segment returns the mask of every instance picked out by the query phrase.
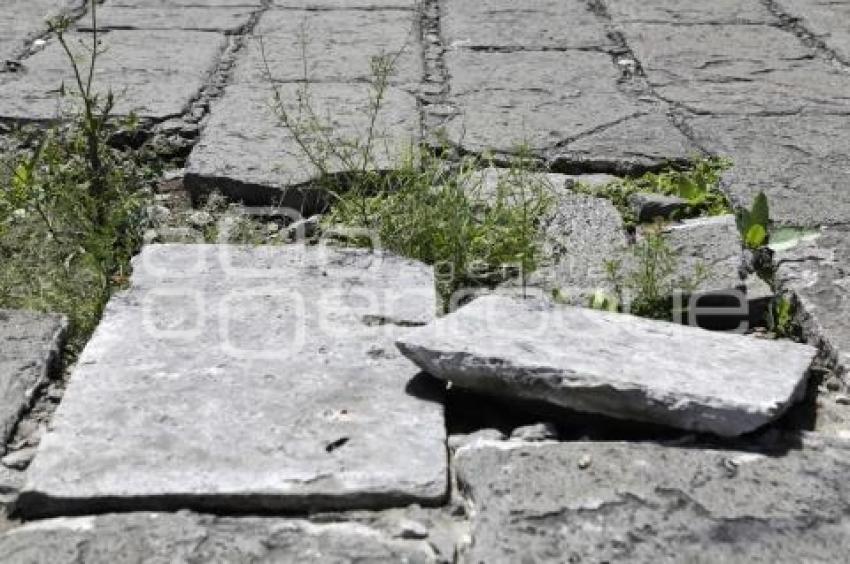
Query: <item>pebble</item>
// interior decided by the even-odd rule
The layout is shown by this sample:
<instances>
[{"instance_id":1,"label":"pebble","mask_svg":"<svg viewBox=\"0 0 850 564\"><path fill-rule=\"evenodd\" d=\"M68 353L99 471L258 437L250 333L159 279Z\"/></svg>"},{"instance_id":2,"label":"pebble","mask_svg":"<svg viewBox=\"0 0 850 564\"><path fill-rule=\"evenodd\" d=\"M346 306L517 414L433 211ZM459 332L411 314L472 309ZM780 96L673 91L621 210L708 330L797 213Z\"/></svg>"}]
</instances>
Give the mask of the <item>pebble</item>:
<instances>
[{"instance_id":1,"label":"pebble","mask_svg":"<svg viewBox=\"0 0 850 564\"><path fill-rule=\"evenodd\" d=\"M558 431L555 425L551 423L546 422L525 426L519 427L513 430L510 437L512 440L533 441L557 440L558 436Z\"/></svg>"},{"instance_id":2,"label":"pebble","mask_svg":"<svg viewBox=\"0 0 850 564\"><path fill-rule=\"evenodd\" d=\"M35 447L26 447L5 455L0 461L5 467L17 470L24 470L30 463L35 455L36 451Z\"/></svg>"},{"instance_id":3,"label":"pebble","mask_svg":"<svg viewBox=\"0 0 850 564\"><path fill-rule=\"evenodd\" d=\"M578 464L578 468L582 470L589 468L592 462L592 458L588 455L584 455L579 458Z\"/></svg>"},{"instance_id":4,"label":"pebble","mask_svg":"<svg viewBox=\"0 0 850 564\"><path fill-rule=\"evenodd\" d=\"M429 531L427 527L420 522L408 519L404 519L399 524L399 531L398 536L403 539L426 539L429 535Z\"/></svg>"}]
</instances>

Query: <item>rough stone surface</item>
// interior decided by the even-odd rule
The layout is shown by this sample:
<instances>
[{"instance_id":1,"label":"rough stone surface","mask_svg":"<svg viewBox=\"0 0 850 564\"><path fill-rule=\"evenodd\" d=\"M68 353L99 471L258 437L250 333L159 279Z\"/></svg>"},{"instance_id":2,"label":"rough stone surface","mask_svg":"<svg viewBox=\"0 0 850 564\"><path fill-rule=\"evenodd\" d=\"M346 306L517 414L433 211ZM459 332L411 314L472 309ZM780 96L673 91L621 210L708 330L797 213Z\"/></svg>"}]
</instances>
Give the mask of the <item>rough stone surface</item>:
<instances>
[{"instance_id":1,"label":"rough stone surface","mask_svg":"<svg viewBox=\"0 0 850 564\"><path fill-rule=\"evenodd\" d=\"M139 30L169 30L176 29L202 31L236 32L248 24L252 11L251 5L234 6L230 8L192 5L163 7L133 6L121 6L110 3L97 10L98 28L105 31L134 29ZM92 31L91 22L84 18L75 26L82 31Z\"/></svg>"},{"instance_id":2,"label":"rough stone surface","mask_svg":"<svg viewBox=\"0 0 850 564\"><path fill-rule=\"evenodd\" d=\"M462 448L457 453L458 478L472 508L471 543L461 556L461 562L575 562L841 562L850 546L850 523L847 518L849 493L845 476L850 466L847 444L812 438L784 451L762 453L749 450L725 450L697 445L677 447L646 443L592 442L566 443L481 443Z\"/></svg>"},{"instance_id":3,"label":"rough stone surface","mask_svg":"<svg viewBox=\"0 0 850 564\"><path fill-rule=\"evenodd\" d=\"M639 222L651 222L659 218L668 220L681 213L687 208L687 200L678 197L648 192L641 192L633 194L629 199L629 202Z\"/></svg>"},{"instance_id":4,"label":"rough stone surface","mask_svg":"<svg viewBox=\"0 0 850 564\"><path fill-rule=\"evenodd\" d=\"M850 199L843 197L848 173L847 158L844 149L850 142L850 116L810 116L803 118L791 116L757 117L699 117L689 120L690 127L695 131L698 142L713 153L728 156L734 163L734 167L727 175L726 188L737 206L750 206L758 191L764 191L769 198L772 219L784 224L798 226L819 226L850 222Z\"/></svg>"},{"instance_id":5,"label":"rough stone surface","mask_svg":"<svg viewBox=\"0 0 850 564\"><path fill-rule=\"evenodd\" d=\"M224 518L180 512L176 513L131 513L72 518L59 518L29 523L0 537L0 560L12 564L47 562L58 564L129 564L143 561L153 563L180 562L245 562L318 563L335 562L431 563L439 561L426 541L396 539L367 526L353 523L316 524L303 520L272 518Z\"/></svg>"},{"instance_id":6,"label":"rough stone surface","mask_svg":"<svg viewBox=\"0 0 850 564\"><path fill-rule=\"evenodd\" d=\"M605 3L614 21L621 22L700 24L714 24L723 23L734 24L757 23L778 23L778 19L759 0L715 0L711 2L687 2L680 0L616 0Z\"/></svg>"},{"instance_id":7,"label":"rough stone surface","mask_svg":"<svg viewBox=\"0 0 850 564\"><path fill-rule=\"evenodd\" d=\"M84 0L6 0L3 5L3 9L0 15L0 63L17 58L26 50L27 44L30 40L47 31L45 22L47 18L63 13L70 13L79 9Z\"/></svg>"},{"instance_id":8,"label":"rough stone surface","mask_svg":"<svg viewBox=\"0 0 850 564\"><path fill-rule=\"evenodd\" d=\"M191 508L244 512L386 507L413 502L435 504L443 501L447 486L445 435L441 402L417 377L417 369L393 349L393 340L400 327L432 320L436 309L432 270L412 261L358 251L338 251L321 246L255 247L200 245L147 245L135 262L132 288L113 298L95 335L82 354L48 434L42 440L18 503L21 513L30 517L114 510L153 510Z\"/></svg>"},{"instance_id":9,"label":"rough stone surface","mask_svg":"<svg viewBox=\"0 0 850 564\"><path fill-rule=\"evenodd\" d=\"M115 111L120 114L134 112L141 117L164 118L181 114L201 88L214 68L219 55L225 44L225 38L222 34L189 31L129 30L112 32L103 36L103 46L109 50L100 58L95 75L95 84L102 93L111 88L116 97ZM0 118L23 120L47 120L72 107L72 99L59 97L58 90L63 83L70 89L73 83L73 76L66 56L57 41L53 40L45 48L23 61L24 69L18 72L0 74ZM69 44L76 47L79 40L90 40L88 34L70 33L68 37Z\"/></svg>"},{"instance_id":10,"label":"rough stone surface","mask_svg":"<svg viewBox=\"0 0 850 564\"><path fill-rule=\"evenodd\" d=\"M401 351L425 371L456 386L490 394L532 399L583 411L729 436L745 434L775 419L803 395L808 370L817 352L813 347L782 341L765 341L606 312L486 296L425 327L404 335L397 343Z\"/></svg>"},{"instance_id":11,"label":"rough stone surface","mask_svg":"<svg viewBox=\"0 0 850 564\"><path fill-rule=\"evenodd\" d=\"M814 241L803 242L796 247L780 253L775 257L778 263L776 278L781 288L795 293L801 309L800 318L809 339L813 342L824 345L844 372L850 371L850 327L847 322L850 317L850 232L845 230L827 229Z\"/></svg>"},{"instance_id":12,"label":"rough stone surface","mask_svg":"<svg viewBox=\"0 0 850 564\"><path fill-rule=\"evenodd\" d=\"M47 382L48 378L55 375L59 362L63 340L67 327L67 322L60 316L23 311L7 310L0 310L0 442L5 445L24 410L30 405L34 391Z\"/></svg>"},{"instance_id":13,"label":"rough stone surface","mask_svg":"<svg viewBox=\"0 0 850 564\"><path fill-rule=\"evenodd\" d=\"M268 87L253 85L229 86L223 98L214 103L211 115L200 140L188 160L185 184L193 193L217 189L230 196L251 203L285 202L294 203L309 194L286 188L307 183L317 177L317 171L289 132L279 124L270 104L273 95ZM316 113L329 119L327 125L334 139L351 142L363 139L369 127L369 87L362 84L324 84L313 90L312 97ZM419 119L414 96L392 87L387 93L383 110L378 116L373 157L378 168L390 168L419 138ZM299 88L296 84L286 84L279 86L285 100L296 100ZM327 163L331 172L339 172L345 169L344 163L332 159ZM287 110L298 111L296 103Z\"/></svg>"},{"instance_id":14,"label":"rough stone surface","mask_svg":"<svg viewBox=\"0 0 850 564\"><path fill-rule=\"evenodd\" d=\"M801 25L808 31L823 42L841 58L843 62L850 63L850 32L846 23L850 18L850 4L845 2L830 0L777 0L776 4L791 17L799 18Z\"/></svg>"}]
</instances>

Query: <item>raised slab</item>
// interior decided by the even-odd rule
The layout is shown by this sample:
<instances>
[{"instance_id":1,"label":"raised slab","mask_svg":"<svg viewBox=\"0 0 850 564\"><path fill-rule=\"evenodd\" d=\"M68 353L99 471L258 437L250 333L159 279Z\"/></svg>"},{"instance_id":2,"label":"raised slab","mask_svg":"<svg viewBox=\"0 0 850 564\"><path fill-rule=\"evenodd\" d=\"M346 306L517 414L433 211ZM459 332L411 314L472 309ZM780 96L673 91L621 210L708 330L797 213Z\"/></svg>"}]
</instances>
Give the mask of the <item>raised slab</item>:
<instances>
[{"instance_id":1,"label":"raised slab","mask_svg":"<svg viewBox=\"0 0 850 564\"><path fill-rule=\"evenodd\" d=\"M221 512L301 511L311 509L377 508L411 503L436 504L443 500L448 486L443 405L418 384L416 368L393 349L399 327L427 323L436 311L433 274L429 267L397 257L319 247L256 247L201 245L150 245L134 261L133 287L111 299L101 323L82 355L48 433L41 442L20 498L19 509L27 517L99 512L191 508Z\"/></svg>"},{"instance_id":2,"label":"raised slab","mask_svg":"<svg viewBox=\"0 0 850 564\"><path fill-rule=\"evenodd\" d=\"M56 315L14 310L0 310L0 444L5 445L25 409L30 405L33 394L37 388L44 384L58 367L62 344L67 327L66 319Z\"/></svg>"},{"instance_id":3,"label":"raised slab","mask_svg":"<svg viewBox=\"0 0 850 564\"><path fill-rule=\"evenodd\" d=\"M545 563L582 562L787 562L843 562L850 547L850 490L846 477L850 456L846 444L811 438L789 449L762 453L757 450L727 450L696 444L677 447L646 443L597 442L549 443L482 442L461 448L456 453L457 478L472 507L471 544L461 555L460 562L506 563L523 561Z\"/></svg>"},{"instance_id":4,"label":"raised slab","mask_svg":"<svg viewBox=\"0 0 850 564\"><path fill-rule=\"evenodd\" d=\"M619 314L491 296L485 296L426 327L404 335L397 343L402 352L427 372L456 386L496 395L538 400L582 411L598 413L618 418L658 423L685 429L734 436L750 432L780 416L790 405L802 397L809 367L817 352L815 348L790 342L761 340Z\"/></svg>"},{"instance_id":5,"label":"raised slab","mask_svg":"<svg viewBox=\"0 0 850 564\"><path fill-rule=\"evenodd\" d=\"M95 517L61 518L29 523L0 536L0 560L9 564L41 562L55 564L128 564L140 562L254 562L315 563L360 561L393 564L404 562L419 564L438 562L435 553L425 540L401 540L367 526L354 523L315 524L305 520L272 518L224 518L180 512L176 513L141 513L100 515Z\"/></svg>"}]
</instances>

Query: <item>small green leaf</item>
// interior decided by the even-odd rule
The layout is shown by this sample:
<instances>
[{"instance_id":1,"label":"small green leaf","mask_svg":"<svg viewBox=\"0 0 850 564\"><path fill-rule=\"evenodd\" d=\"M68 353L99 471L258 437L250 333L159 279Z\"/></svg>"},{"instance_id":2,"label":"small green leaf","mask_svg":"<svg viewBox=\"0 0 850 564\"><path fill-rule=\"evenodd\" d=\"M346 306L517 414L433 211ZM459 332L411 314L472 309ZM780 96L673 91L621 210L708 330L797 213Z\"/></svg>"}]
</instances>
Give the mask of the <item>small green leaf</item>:
<instances>
[{"instance_id":1,"label":"small green leaf","mask_svg":"<svg viewBox=\"0 0 850 564\"><path fill-rule=\"evenodd\" d=\"M745 242L746 246L752 249L756 249L764 245L767 239L767 230L760 224L755 224L750 226L746 233Z\"/></svg>"},{"instance_id":2,"label":"small green leaf","mask_svg":"<svg viewBox=\"0 0 850 564\"><path fill-rule=\"evenodd\" d=\"M680 182L678 188L678 196L688 200L692 204L699 204L705 197L705 190L700 187L696 182L689 178L683 178Z\"/></svg>"},{"instance_id":3,"label":"small green leaf","mask_svg":"<svg viewBox=\"0 0 850 564\"><path fill-rule=\"evenodd\" d=\"M616 298L613 297L601 291L596 291L591 300L591 308L597 310L613 312L618 312L618 304Z\"/></svg>"},{"instance_id":4,"label":"small green leaf","mask_svg":"<svg viewBox=\"0 0 850 564\"><path fill-rule=\"evenodd\" d=\"M766 230L769 223L769 206L767 198L764 192L760 192L756 197L754 201L751 213L751 218L752 224L761 226Z\"/></svg>"},{"instance_id":5,"label":"small green leaf","mask_svg":"<svg viewBox=\"0 0 850 564\"><path fill-rule=\"evenodd\" d=\"M742 209L737 212L736 217L736 224L739 232L743 238L746 234L752 224L751 217L749 210L746 209Z\"/></svg>"}]
</instances>

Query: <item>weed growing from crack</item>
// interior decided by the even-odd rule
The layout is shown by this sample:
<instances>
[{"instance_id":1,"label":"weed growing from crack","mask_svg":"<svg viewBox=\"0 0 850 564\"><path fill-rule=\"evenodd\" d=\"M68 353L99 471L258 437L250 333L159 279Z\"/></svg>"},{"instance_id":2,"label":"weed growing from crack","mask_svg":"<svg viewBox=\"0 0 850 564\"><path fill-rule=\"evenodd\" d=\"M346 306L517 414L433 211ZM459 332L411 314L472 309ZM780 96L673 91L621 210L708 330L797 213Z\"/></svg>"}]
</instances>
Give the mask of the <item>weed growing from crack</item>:
<instances>
[{"instance_id":1,"label":"weed growing from crack","mask_svg":"<svg viewBox=\"0 0 850 564\"><path fill-rule=\"evenodd\" d=\"M723 158L711 157L696 159L690 169L686 170L669 169L659 173L647 173L640 176L616 180L597 188L579 182L576 191L611 200L621 213L627 226L634 227L638 221L629 199L635 194L643 192L680 197L688 203L683 210L669 219L677 220L707 215L720 215L732 212L731 203L719 187L722 173L731 167L731 161Z\"/></svg>"},{"instance_id":2,"label":"weed growing from crack","mask_svg":"<svg viewBox=\"0 0 850 564\"><path fill-rule=\"evenodd\" d=\"M72 52L64 34L69 22L61 19L52 22L51 28L68 56L81 109L77 115L46 130L24 131L29 138L21 142L20 149L4 158L0 172L0 307L31 309L64 313L71 320L70 353L78 351L96 325L112 290L125 284L129 271L129 260L141 243L145 190L154 175L140 152L126 152L110 147L109 140L115 133L135 126L134 119L118 120L112 116L114 98L109 92L104 98L94 92L93 78L98 55L103 51L94 32L85 63L79 63ZM92 27L97 30L95 1L91 5Z\"/></svg>"}]
</instances>

